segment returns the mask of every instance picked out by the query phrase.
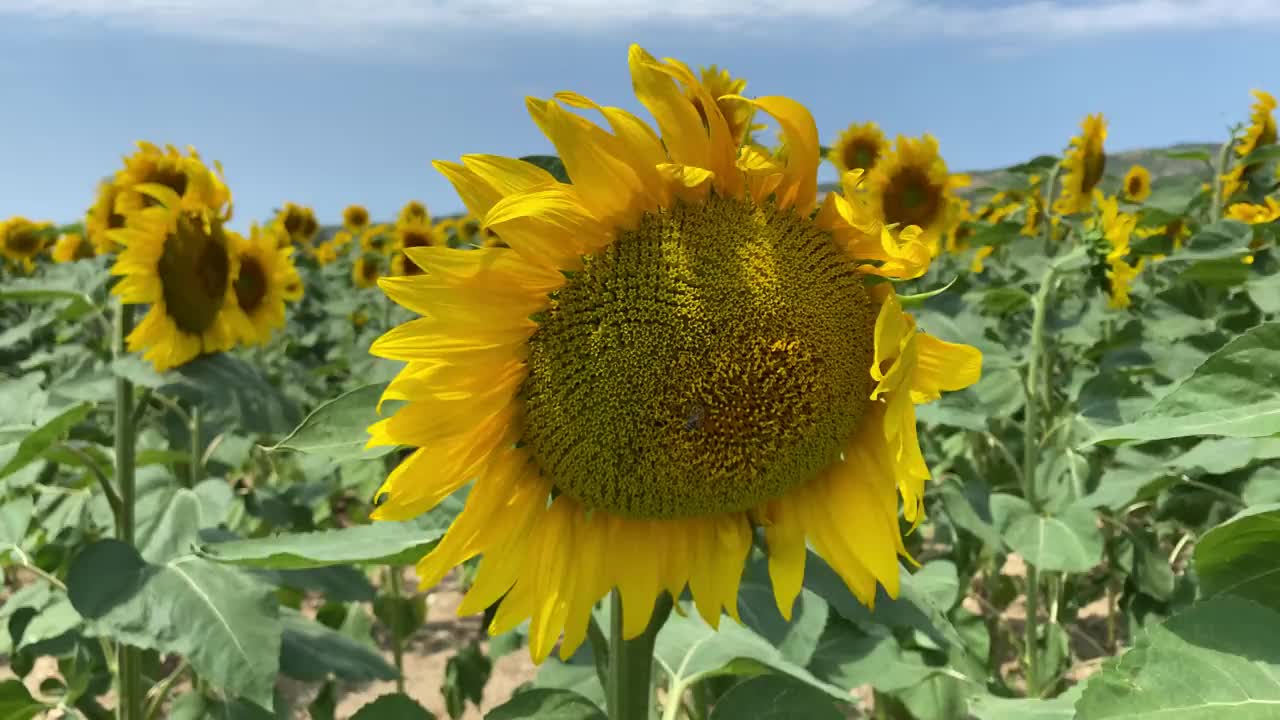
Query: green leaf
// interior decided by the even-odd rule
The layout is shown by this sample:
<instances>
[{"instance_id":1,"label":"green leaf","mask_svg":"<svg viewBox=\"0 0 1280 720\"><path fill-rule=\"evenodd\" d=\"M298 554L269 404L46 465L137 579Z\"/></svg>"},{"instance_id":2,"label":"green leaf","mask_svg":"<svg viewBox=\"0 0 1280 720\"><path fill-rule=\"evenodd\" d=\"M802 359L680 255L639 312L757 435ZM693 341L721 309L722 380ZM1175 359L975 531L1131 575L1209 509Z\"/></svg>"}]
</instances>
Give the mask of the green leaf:
<instances>
[{"instance_id":1,"label":"green leaf","mask_svg":"<svg viewBox=\"0 0 1280 720\"><path fill-rule=\"evenodd\" d=\"M92 298L82 290L67 286L66 282L61 282L47 278L16 278L7 280L0 288L0 300L11 300L29 303L66 302L67 305L63 312L65 317L72 319L79 317L92 310L95 304Z\"/></svg>"},{"instance_id":2,"label":"green leaf","mask_svg":"<svg viewBox=\"0 0 1280 720\"><path fill-rule=\"evenodd\" d=\"M984 313L1000 316L1008 315L1031 307L1032 301L1032 295L1021 288L1010 286L1000 286L986 290L982 295L982 309Z\"/></svg>"},{"instance_id":3,"label":"green leaf","mask_svg":"<svg viewBox=\"0 0 1280 720\"><path fill-rule=\"evenodd\" d=\"M1237 164L1245 166L1271 162L1272 161L1280 160L1280 145L1272 143L1257 147L1244 157L1239 160Z\"/></svg>"},{"instance_id":4,"label":"green leaf","mask_svg":"<svg viewBox=\"0 0 1280 720\"><path fill-rule=\"evenodd\" d=\"M536 688L516 693L507 703L495 708L485 715L485 720L522 720L526 719L583 720L607 720L606 715L593 703L583 696L568 690L551 688Z\"/></svg>"},{"instance_id":5,"label":"green leaf","mask_svg":"<svg viewBox=\"0 0 1280 720\"><path fill-rule=\"evenodd\" d=\"M90 413L92 406L87 403L79 403L69 407L31 431L20 443L16 453L0 470L0 479L12 474L40 456L45 451L60 440L70 429L82 420Z\"/></svg>"},{"instance_id":6,"label":"green leaf","mask_svg":"<svg viewBox=\"0 0 1280 720\"><path fill-rule=\"evenodd\" d=\"M18 649L44 641L57 638L81 625L82 619L66 597L58 592L50 604L39 611L26 626L16 649Z\"/></svg>"},{"instance_id":7,"label":"green leaf","mask_svg":"<svg viewBox=\"0 0 1280 720\"><path fill-rule=\"evenodd\" d=\"M1159 717L1163 720L1268 720L1280 714L1280 648L1270 630L1280 626L1280 614L1239 597L1223 596L1201 603L1153 628L1119 659L1105 662L1102 671L1092 676L1075 710L1080 720L1136 720Z\"/></svg>"},{"instance_id":8,"label":"green leaf","mask_svg":"<svg viewBox=\"0 0 1280 720\"><path fill-rule=\"evenodd\" d=\"M34 507L34 500L29 496L22 496L18 498L0 503L0 557L9 547L21 551L22 543L26 536Z\"/></svg>"},{"instance_id":9,"label":"green leaf","mask_svg":"<svg viewBox=\"0 0 1280 720\"><path fill-rule=\"evenodd\" d=\"M1210 598L1226 593L1247 598L1280 613L1280 504L1271 504L1246 510L1204 534L1196 545L1194 560L1203 595Z\"/></svg>"},{"instance_id":10,"label":"green leaf","mask_svg":"<svg viewBox=\"0 0 1280 720\"><path fill-rule=\"evenodd\" d=\"M997 525L1009 549L1020 554L1029 563L1042 570L1076 573L1086 572L1102 561L1103 538L1096 525L1096 519L1092 510L1084 504L1072 504L1054 516L1036 513L1026 501L1014 496L998 494L992 496L993 512L1000 507Z\"/></svg>"},{"instance_id":11,"label":"green leaf","mask_svg":"<svg viewBox=\"0 0 1280 720\"><path fill-rule=\"evenodd\" d=\"M138 497L137 510L136 546L144 560L153 563L161 563L176 557L189 554L201 525L201 506L199 498L193 491L166 483L150 485L150 491Z\"/></svg>"},{"instance_id":12,"label":"green leaf","mask_svg":"<svg viewBox=\"0 0 1280 720\"><path fill-rule=\"evenodd\" d=\"M801 666L808 664L817 646L828 617L828 606L819 596L807 589L803 589L792 609L792 616L790 621L783 618L777 607L772 585L767 576L762 579L744 579L740 586L738 597L739 616L747 626L765 638L780 651L785 658ZM764 564L752 565L752 571Z\"/></svg>"},{"instance_id":13,"label":"green leaf","mask_svg":"<svg viewBox=\"0 0 1280 720\"><path fill-rule=\"evenodd\" d=\"M255 368L227 353L201 356L167 374L181 379L177 382L161 389L167 393L180 396L189 402L201 403L206 413L222 412L233 418L242 430L249 433L272 434L287 433L300 423L300 414L295 403L284 395L278 387L264 378Z\"/></svg>"},{"instance_id":14,"label":"green leaf","mask_svg":"<svg viewBox=\"0 0 1280 720\"><path fill-rule=\"evenodd\" d=\"M947 618L943 609L935 606L910 573L900 568L900 590L897 598L890 598L881 586L877 587L874 612L859 602L836 572L818 555L810 551L806 556L804 587L811 589L822 598L841 616L863 627L878 625L890 627L909 627L920 631L939 644L963 647L962 638Z\"/></svg>"},{"instance_id":15,"label":"green leaf","mask_svg":"<svg viewBox=\"0 0 1280 720\"><path fill-rule=\"evenodd\" d=\"M196 550L201 556L219 562L251 567L275 569L303 569L357 563L402 565L414 563L435 546L461 508L462 501L451 496L432 511L410 521L399 522L379 521L366 525L307 533L288 534L202 545Z\"/></svg>"},{"instance_id":16,"label":"green leaf","mask_svg":"<svg viewBox=\"0 0 1280 720\"><path fill-rule=\"evenodd\" d=\"M389 446L365 449L369 436L366 429L380 418L376 409L378 401L386 387L387 383L375 383L356 388L322 404L309 414L287 437L268 449L273 452L289 450L327 457L339 462L355 459L373 459L387 454L396 448ZM384 415L393 412L393 408L384 408Z\"/></svg>"},{"instance_id":17,"label":"green leaf","mask_svg":"<svg viewBox=\"0 0 1280 720\"><path fill-rule=\"evenodd\" d=\"M177 557L159 566L146 563L136 549L121 541L99 540L85 547L72 562L67 578L68 592L75 609L93 624L91 629L134 646L184 655L201 677L265 707L271 708L281 645L281 624L277 614L277 602L270 588L235 570L191 555Z\"/></svg>"},{"instance_id":18,"label":"green leaf","mask_svg":"<svg viewBox=\"0 0 1280 720\"><path fill-rule=\"evenodd\" d=\"M530 155L519 158L521 160L537 166L547 171L560 182L570 184L571 180L563 163L558 156L550 155Z\"/></svg>"},{"instance_id":19,"label":"green leaf","mask_svg":"<svg viewBox=\"0 0 1280 720\"><path fill-rule=\"evenodd\" d=\"M484 690L493 669L493 662L480 648L478 642L473 642L458 649L446 662L444 682L440 689L445 701L447 712L453 718L459 718L464 714L468 700L477 707L482 703Z\"/></svg>"},{"instance_id":20,"label":"green leaf","mask_svg":"<svg viewBox=\"0 0 1280 720\"><path fill-rule=\"evenodd\" d=\"M0 720L31 720L44 712L48 708L35 700L22 682L17 679L0 680Z\"/></svg>"},{"instance_id":21,"label":"green leaf","mask_svg":"<svg viewBox=\"0 0 1280 720\"><path fill-rule=\"evenodd\" d=\"M899 301L904 308L914 308L922 305L929 299L941 295L951 288L958 279L958 275L944 285L933 290L915 294L907 295L897 295Z\"/></svg>"},{"instance_id":22,"label":"green leaf","mask_svg":"<svg viewBox=\"0 0 1280 720\"><path fill-rule=\"evenodd\" d=\"M280 615L283 629L280 662L280 671L287 676L309 682L323 681L331 675L350 683L362 683L377 680L393 680L397 675L396 668L388 663L376 650L356 641L337 631L307 618L291 608L281 608Z\"/></svg>"},{"instance_id":23,"label":"green leaf","mask_svg":"<svg viewBox=\"0 0 1280 720\"><path fill-rule=\"evenodd\" d=\"M382 696L360 708L355 714L351 716L351 720L435 720L435 716L410 697L401 693L395 693Z\"/></svg>"},{"instance_id":24,"label":"green leaf","mask_svg":"<svg viewBox=\"0 0 1280 720\"><path fill-rule=\"evenodd\" d=\"M762 665L790 676L838 699L848 697L843 690L818 679L802 666L792 662L767 640L749 629L723 617L718 631L705 623L693 607L686 607L684 617L674 612L658 634L655 649L655 657L675 683L688 687L709 677L754 672L756 667Z\"/></svg>"},{"instance_id":25,"label":"green leaf","mask_svg":"<svg viewBox=\"0 0 1280 720\"><path fill-rule=\"evenodd\" d=\"M881 692L893 693L917 685L933 675L945 671L945 667L926 664L920 652L905 653L889 628L874 625L861 627L842 620L831 624L824 633L809 668L817 677L841 687L851 688L869 684Z\"/></svg>"},{"instance_id":26,"label":"green leaf","mask_svg":"<svg viewBox=\"0 0 1280 720\"><path fill-rule=\"evenodd\" d=\"M1108 429L1093 438L1090 443L1161 439L1207 435L1238 437L1264 437L1280 434L1280 322L1257 325L1212 354L1188 377L1141 415L1135 422Z\"/></svg>"},{"instance_id":27,"label":"green leaf","mask_svg":"<svg viewBox=\"0 0 1280 720\"><path fill-rule=\"evenodd\" d=\"M761 675L747 680L734 686L716 702L710 715L710 720L790 720L798 717L807 720L842 720L845 716L833 703L828 695L792 678L776 675Z\"/></svg>"}]
</instances>

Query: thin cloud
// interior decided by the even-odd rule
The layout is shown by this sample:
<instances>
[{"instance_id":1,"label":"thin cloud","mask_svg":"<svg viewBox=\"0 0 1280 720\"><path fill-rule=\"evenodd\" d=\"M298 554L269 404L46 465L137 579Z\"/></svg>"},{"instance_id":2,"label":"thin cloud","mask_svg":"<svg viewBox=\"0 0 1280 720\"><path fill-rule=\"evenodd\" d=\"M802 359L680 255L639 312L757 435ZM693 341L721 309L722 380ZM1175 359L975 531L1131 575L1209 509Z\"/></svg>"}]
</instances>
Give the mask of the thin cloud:
<instances>
[{"instance_id":1,"label":"thin cloud","mask_svg":"<svg viewBox=\"0 0 1280 720\"><path fill-rule=\"evenodd\" d=\"M1269 0L1104 0L1088 3L1069 0L1014 0L981 8L937 0L835 0L747 2L743 0L685 0L676 3L641 0L393 0L364 4L326 0L0 0L0 16L89 21L155 32L277 46L323 48L362 47L413 37L422 39L452 37L471 30L493 33L630 31L640 27L696 29L714 21L720 28L762 28L778 22L817 22L859 33L896 33L909 37L1009 38L1018 40L1141 32L1280 26L1280 2Z\"/></svg>"}]
</instances>

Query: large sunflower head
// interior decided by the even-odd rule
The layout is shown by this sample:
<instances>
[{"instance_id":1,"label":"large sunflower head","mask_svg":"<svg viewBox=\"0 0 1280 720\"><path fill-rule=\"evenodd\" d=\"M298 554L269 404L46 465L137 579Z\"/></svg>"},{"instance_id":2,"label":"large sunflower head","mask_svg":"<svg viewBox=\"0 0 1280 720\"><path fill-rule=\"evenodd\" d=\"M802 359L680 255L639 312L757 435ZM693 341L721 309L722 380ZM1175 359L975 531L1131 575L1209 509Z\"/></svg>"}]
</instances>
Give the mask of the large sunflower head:
<instances>
[{"instance_id":1,"label":"large sunflower head","mask_svg":"<svg viewBox=\"0 0 1280 720\"><path fill-rule=\"evenodd\" d=\"M889 141L875 122L853 123L840 134L828 157L841 173L853 170L869 171L874 168L878 161L890 152Z\"/></svg>"},{"instance_id":2,"label":"large sunflower head","mask_svg":"<svg viewBox=\"0 0 1280 720\"><path fill-rule=\"evenodd\" d=\"M111 273L123 276L113 289L123 303L150 305L146 315L127 338L129 351L144 350L144 357L161 371L186 363L201 354L226 350L234 345L235 337L230 312L237 300L235 290L239 262L220 214L212 209L184 210L182 197L166 185L148 184L136 188L158 202L130 216L124 229L110 231L111 238L122 246Z\"/></svg>"},{"instance_id":3,"label":"large sunflower head","mask_svg":"<svg viewBox=\"0 0 1280 720\"><path fill-rule=\"evenodd\" d=\"M34 268L34 260L47 247L52 229L51 223L37 223L20 216L16 216L0 223L0 254L15 265L28 273Z\"/></svg>"},{"instance_id":4,"label":"large sunflower head","mask_svg":"<svg viewBox=\"0 0 1280 720\"><path fill-rule=\"evenodd\" d=\"M401 210L396 223L403 224L409 224L413 223L430 224L431 218L427 208L422 202L414 200L406 203Z\"/></svg>"},{"instance_id":5,"label":"large sunflower head","mask_svg":"<svg viewBox=\"0 0 1280 720\"><path fill-rule=\"evenodd\" d=\"M240 269L232 285L236 302L228 307L238 340L247 344L266 344L274 331L285 323L285 302L301 299L302 283L292 259L293 248L279 247L275 237L263 231L255 224L248 239L236 233L228 233L230 248Z\"/></svg>"},{"instance_id":6,"label":"large sunflower head","mask_svg":"<svg viewBox=\"0 0 1280 720\"><path fill-rule=\"evenodd\" d=\"M1128 171L1124 179L1124 195L1130 202L1143 202L1151 195L1151 173L1141 165L1133 165Z\"/></svg>"},{"instance_id":7,"label":"large sunflower head","mask_svg":"<svg viewBox=\"0 0 1280 720\"><path fill-rule=\"evenodd\" d=\"M1066 215L1083 212L1089 209L1094 190L1104 175L1106 158L1104 148L1107 130L1104 116L1099 113L1085 117L1081 124L1082 134L1071 139L1071 145L1062 162L1062 176L1061 191L1054 205L1055 212Z\"/></svg>"},{"instance_id":8,"label":"large sunflower head","mask_svg":"<svg viewBox=\"0 0 1280 720\"><path fill-rule=\"evenodd\" d=\"M866 175L871 210L882 223L903 226L915 225L922 229L925 243L937 243L948 228L949 208L954 189L964 183L964 176L954 176L948 173L947 167L939 152L937 141L929 134L919 138L898 137L894 148L887 154L877 160L874 166Z\"/></svg>"},{"instance_id":9,"label":"large sunflower head","mask_svg":"<svg viewBox=\"0 0 1280 720\"><path fill-rule=\"evenodd\" d=\"M1274 114L1277 104L1276 99L1270 94L1264 91L1256 89L1252 91L1255 101L1251 108L1250 123L1246 130L1243 139L1234 147L1238 157L1243 158L1260 147L1276 143L1277 139L1277 126Z\"/></svg>"},{"instance_id":10,"label":"large sunflower head","mask_svg":"<svg viewBox=\"0 0 1280 720\"><path fill-rule=\"evenodd\" d=\"M422 316L381 336L371 352L408 363L382 396L407 403L370 429L372 444L416 447L379 490L377 518L400 520L425 511L474 479L464 510L418 570L424 587L472 556L483 555L477 578L459 610L470 614L502 600L490 631L501 632L528 618L531 655L543 660L563 631L562 658L582 644L593 605L613 587L621 593L625 638L644 631L658 595L690 588L699 613L714 626L724 611L736 617L738 583L756 525L764 527L777 604L787 618L800 589L807 542L828 559L861 601L871 603L878 583L895 596L899 581L898 493L908 522L919 520L926 467L916 438L914 406L978 379L980 354L920 332L887 283L872 277L917 278L930 262L918 229L884 230L852 189L817 203L819 144L812 116L797 102L773 95L749 101L780 124L789 145L785 164L740 147L707 89L688 67L632 47L629 58L634 92L657 120L657 132L623 108L601 107L575 92L526 101L532 117L557 150L574 184L561 183L536 165L489 154L435 165L453 183L467 208L511 247L505 249L406 248L423 274L378 281L390 298ZM570 110L601 110L612 133Z\"/></svg>"},{"instance_id":11,"label":"large sunflower head","mask_svg":"<svg viewBox=\"0 0 1280 720\"><path fill-rule=\"evenodd\" d=\"M116 201L121 189L111 180L100 182L95 203L85 216L85 229L89 239L98 255L105 255L115 251L116 247L108 237L108 231L119 229L125 227L125 216L116 210Z\"/></svg>"},{"instance_id":12,"label":"large sunflower head","mask_svg":"<svg viewBox=\"0 0 1280 720\"><path fill-rule=\"evenodd\" d=\"M140 140L137 152L124 158L124 167L115 174L113 181L118 193L114 200L112 212L127 215L158 203L155 195L141 190L144 185L161 185L171 190L178 197L180 209L197 212L209 209L224 214L224 221L230 214L231 193L221 176L221 166L215 162L213 170L206 166L194 148L188 147L185 155L170 144L163 150L151 143ZM110 225L110 212L106 218Z\"/></svg>"},{"instance_id":13,"label":"large sunflower head","mask_svg":"<svg viewBox=\"0 0 1280 720\"><path fill-rule=\"evenodd\" d=\"M52 255L55 262L65 263L94 257L96 253L93 245L84 238L82 234L73 232L60 235L53 247Z\"/></svg>"},{"instance_id":14,"label":"large sunflower head","mask_svg":"<svg viewBox=\"0 0 1280 720\"><path fill-rule=\"evenodd\" d=\"M357 232L365 228L369 223L370 219L368 211L363 205L352 204L346 207L343 212L343 219L344 227L350 231Z\"/></svg>"}]
</instances>

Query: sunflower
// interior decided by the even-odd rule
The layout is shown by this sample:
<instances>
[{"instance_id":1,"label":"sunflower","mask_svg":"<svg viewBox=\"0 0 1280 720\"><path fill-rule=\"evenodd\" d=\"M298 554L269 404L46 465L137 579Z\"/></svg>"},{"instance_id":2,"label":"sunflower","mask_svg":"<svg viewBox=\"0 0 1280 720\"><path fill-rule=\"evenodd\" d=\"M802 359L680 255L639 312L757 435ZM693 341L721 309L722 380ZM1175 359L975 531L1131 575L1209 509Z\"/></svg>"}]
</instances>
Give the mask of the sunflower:
<instances>
[{"instance_id":1,"label":"sunflower","mask_svg":"<svg viewBox=\"0 0 1280 720\"><path fill-rule=\"evenodd\" d=\"M715 102L728 127L730 137L740 144L747 141L750 132L762 126L752 126L751 122L755 109L748 103L736 98L744 93L747 83L745 79L732 77L728 70L713 65L701 69L701 85ZM686 97L691 101L705 124L707 116L699 97L691 94Z\"/></svg>"},{"instance_id":2,"label":"sunflower","mask_svg":"<svg viewBox=\"0 0 1280 720\"><path fill-rule=\"evenodd\" d=\"M954 197L951 205L952 219L949 223L950 229L945 240L945 250L950 253L959 253L969 248L969 241L974 234L974 223L975 217L971 210L970 200Z\"/></svg>"},{"instance_id":3,"label":"sunflower","mask_svg":"<svg viewBox=\"0 0 1280 720\"><path fill-rule=\"evenodd\" d=\"M1237 203L1230 206L1226 213L1228 218L1252 225L1270 223L1280 219L1280 202L1272 197L1266 197L1265 204Z\"/></svg>"},{"instance_id":4,"label":"sunflower","mask_svg":"<svg viewBox=\"0 0 1280 720\"><path fill-rule=\"evenodd\" d=\"M79 233L65 233L59 236L53 248L53 258L55 262L65 263L94 257L96 253L93 245L89 242Z\"/></svg>"},{"instance_id":5,"label":"sunflower","mask_svg":"<svg viewBox=\"0 0 1280 720\"><path fill-rule=\"evenodd\" d=\"M182 197L166 185L148 184L136 188L158 202L130 216L126 228L109 231L111 238L122 246L111 273L124 276L111 291L124 303L150 305L146 315L127 338L128 351L145 350L143 357L161 371L184 364L200 354L223 351L235 345L235 334L228 310L237 302L235 286L239 264L224 226L225 217L212 209L184 210Z\"/></svg>"},{"instance_id":6,"label":"sunflower","mask_svg":"<svg viewBox=\"0 0 1280 720\"><path fill-rule=\"evenodd\" d=\"M1164 237L1173 251L1181 249L1185 241L1191 234L1192 230L1190 225L1180 216L1163 225L1134 228L1134 234L1143 239L1155 237Z\"/></svg>"},{"instance_id":7,"label":"sunflower","mask_svg":"<svg viewBox=\"0 0 1280 720\"><path fill-rule=\"evenodd\" d=\"M948 208L955 188L967 185L967 177L949 174L945 163L939 154L937 141L929 134L919 138L898 137L894 148L876 163L866 175L871 208L880 222L904 226L915 225L921 228L923 241L930 245L938 243L948 229Z\"/></svg>"},{"instance_id":8,"label":"sunflower","mask_svg":"<svg viewBox=\"0 0 1280 720\"><path fill-rule=\"evenodd\" d=\"M1124 196L1131 202L1139 203L1145 201L1151 194L1151 174L1144 166L1134 164L1127 172L1124 181Z\"/></svg>"},{"instance_id":9,"label":"sunflower","mask_svg":"<svg viewBox=\"0 0 1280 720\"><path fill-rule=\"evenodd\" d=\"M229 307L238 340L246 344L266 344L274 331L285 323L285 302L299 300L302 294L302 283L292 259L293 247L279 247L275 237L262 231L255 223L248 238L230 232L231 249L239 268L233 286L236 302Z\"/></svg>"},{"instance_id":10,"label":"sunflower","mask_svg":"<svg viewBox=\"0 0 1280 720\"><path fill-rule=\"evenodd\" d=\"M484 231L484 239L482 245L485 248L505 248L510 247L497 235L498 234L487 227Z\"/></svg>"},{"instance_id":11,"label":"sunflower","mask_svg":"<svg viewBox=\"0 0 1280 720\"><path fill-rule=\"evenodd\" d=\"M534 661L543 661L563 631L560 656L569 657L584 639L592 606L614 587L622 595L623 637L636 637L647 626L658 595L690 588L699 613L714 627L725 610L736 619L738 582L757 525L764 528L777 607L788 618L801 586L807 541L826 558L863 603L872 604L878 582L893 597L899 590L898 492L909 524L920 521L926 468L916 437L914 406L977 381L982 358L976 350L919 332L884 278L919 278L930 262L917 227L895 232L880 226L850 182L817 207L819 144L813 118L801 104L777 95L749 101L783 127L790 147L786 164L765 161L737 144L720 109L689 67L631 47L629 61L635 93L657 120L658 132L624 109L599 106L575 92L527 101L528 111L564 161L573 184L562 184L536 165L497 156L473 155L434 165L454 184L468 210L498 232L511 249L408 248L406 253L425 273L378 282L392 300L423 316L391 330L374 343L372 354L409 362L382 395L408 403L370 428L371 444L416 446L379 489L374 518L396 520L423 513L475 478L463 510L438 546L417 567L424 588L467 559L482 554L476 579L458 611L467 615L502 600L489 631L500 633L530 617L529 644ZM600 109L614 132L595 125L564 107Z\"/></svg>"},{"instance_id":12,"label":"sunflower","mask_svg":"<svg viewBox=\"0 0 1280 720\"><path fill-rule=\"evenodd\" d=\"M978 247L971 261L970 272L974 274L982 274L985 270L985 261L994 251L996 247L989 245Z\"/></svg>"},{"instance_id":13,"label":"sunflower","mask_svg":"<svg viewBox=\"0 0 1280 720\"><path fill-rule=\"evenodd\" d=\"M829 158L841 173L857 169L868 171L874 168L878 161L890 153L890 145L884 134L875 122L869 122L862 124L854 123L841 133L829 154Z\"/></svg>"},{"instance_id":14,"label":"sunflower","mask_svg":"<svg viewBox=\"0 0 1280 720\"><path fill-rule=\"evenodd\" d=\"M1098 220L1087 223L1090 227L1098 226L1109 246L1107 260L1113 262L1129 255L1131 239L1137 220L1136 216L1120 211L1118 199L1114 196L1108 198L1095 189L1095 202L1099 210Z\"/></svg>"},{"instance_id":15,"label":"sunflower","mask_svg":"<svg viewBox=\"0 0 1280 720\"><path fill-rule=\"evenodd\" d=\"M1093 191L1103 177L1106 159L1104 147L1107 131L1104 116L1100 113L1087 116L1081 123L1082 134L1071 139L1071 146L1062 161L1063 180L1060 193L1053 208L1056 213L1066 215L1083 212L1089 209Z\"/></svg>"},{"instance_id":16,"label":"sunflower","mask_svg":"<svg viewBox=\"0 0 1280 720\"><path fill-rule=\"evenodd\" d=\"M474 244L481 233L480 226L480 220L469 214L458 219L455 228L459 242L466 245Z\"/></svg>"},{"instance_id":17,"label":"sunflower","mask_svg":"<svg viewBox=\"0 0 1280 720\"><path fill-rule=\"evenodd\" d=\"M1273 113L1277 106L1277 101L1272 95L1264 91L1256 89L1252 91L1255 101L1251 108L1250 123L1245 132L1244 138L1236 145L1235 152L1239 158L1244 158L1260 147L1273 144L1277 141L1277 124Z\"/></svg>"},{"instance_id":18,"label":"sunflower","mask_svg":"<svg viewBox=\"0 0 1280 720\"><path fill-rule=\"evenodd\" d=\"M278 231L275 236L283 248L295 243L307 249L319 228L314 212L311 208L287 202L283 208L279 211L273 221Z\"/></svg>"},{"instance_id":19,"label":"sunflower","mask_svg":"<svg viewBox=\"0 0 1280 720\"><path fill-rule=\"evenodd\" d=\"M431 219L428 211L425 205L418 201L409 201L402 209L397 220L397 224L414 223L429 224Z\"/></svg>"},{"instance_id":20,"label":"sunflower","mask_svg":"<svg viewBox=\"0 0 1280 720\"><path fill-rule=\"evenodd\" d=\"M215 162L216 174L207 168L194 148L188 147L185 155L171 145L162 150L151 142L139 141L137 152L124 158L124 167L116 173L112 181L117 191L111 210L125 216L159 202L155 195L141 190L143 185L156 184L169 188L179 198L178 209L198 212L208 208L229 208L231 200L230 191L220 176L222 168Z\"/></svg>"},{"instance_id":21,"label":"sunflower","mask_svg":"<svg viewBox=\"0 0 1280 720\"><path fill-rule=\"evenodd\" d=\"M317 264L323 267L336 261L338 257L338 246L332 239L317 246L313 256Z\"/></svg>"},{"instance_id":22,"label":"sunflower","mask_svg":"<svg viewBox=\"0 0 1280 720\"><path fill-rule=\"evenodd\" d=\"M36 223L18 215L0 223L0 253L15 265L29 273L34 267L34 260L46 247L50 230L52 226L48 223Z\"/></svg>"},{"instance_id":23,"label":"sunflower","mask_svg":"<svg viewBox=\"0 0 1280 720\"><path fill-rule=\"evenodd\" d=\"M98 255L107 255L118 249L108 237L108 231L122 228L125 224L125 216L116 211L116 199L120 192L120 188L113 181L107 180L100 183L95 204L88 212L85 219L85 229L89 239Z\"/></svg>"},{"instance_id":24,"label":"sunflower","mask_svg":"<svg viewBox=\"0 0 1280 720\"><path fill-rule=\"evenodd\" d=\"M360 236L360 248L367 253L377 253L383 255L389 255L396 250L397 235L393 226L382 224L367 228Z\"/></svg>"},{"instance_id":25,"label":"sunflower","mask_svg":"<svg viewBox=\"0 0 1280 720\"><path fill-rule=\"evenodd\" d=\"M344 228L350 231L357 232L368 226L370 219L368 211L364 206L353 204L346 207L343 212L343 218Z\"/></svg>"},{"instance_id":26,"label":"sunflower","mask_svg":"<svg viewBox=\"0 0 1280 720\"><path fill-rule=\"evenodd\" d=\"M352 279L357 288L370 288L382 275L382 256L374 253L363 253L352 266Z\"/></svg>"},{"instance_id":27,"label":"sunflower","mask_svg":"<svg viewBox=\"0 0 1280 720\"><path fill-rule=\"evenodd\" d=\"M1110 286L1108 306L1113 309L1124 309L1131 305L1130 288L1133 281L1141 272L1145 263L1145 258L1140 258L1135 265L1131 265L1122 259L1111 260L1106 275Z\"/></svg>"},{"instance_id":28,"label":"sunflower","mask_svg":"<svg viewBox=\"0 0 1280 720\"><path fill-rule=\"evenodd\" d=\"M440 237L430 225L416 224L401 225L396 228L396 251L393 255L391 263L391 273L396 276L415 275L422 272L418 265L405 255L405 251L410 248L428 247L437 245L446 246L439 242Z\"/></svg>"},{"instance_id":29,"label":"sunflower","mask_svg":"<svg viewBox=\"0 0 1280 720\"><path fill-rule=\"evenodd\" d=\"M335 232L326 244L331 246L336 251L341 251L351 244L355 236L351 231L343 229Z\"/></svg>"}]
</instances>

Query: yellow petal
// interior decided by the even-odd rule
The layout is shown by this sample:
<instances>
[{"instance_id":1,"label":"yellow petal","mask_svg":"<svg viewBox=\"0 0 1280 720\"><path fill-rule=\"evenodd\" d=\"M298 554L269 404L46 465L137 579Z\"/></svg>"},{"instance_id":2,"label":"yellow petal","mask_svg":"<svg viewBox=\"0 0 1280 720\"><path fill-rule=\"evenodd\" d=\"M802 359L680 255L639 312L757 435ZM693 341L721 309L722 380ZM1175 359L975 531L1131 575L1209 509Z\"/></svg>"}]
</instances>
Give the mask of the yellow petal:
<instances>
[{"instance_id":1,"label":"yellow petal","mask_svg":"<svg viewBox=\"0 0 1280 720\"><path fill-rule=\"evenodd\" d=\"M611 239L611 232L583 204L575 189L563 187L530 192L509 197L495 205L485 218L484 224L495 231L512 249L529 262L543 267L570 270L582 268L581 257L602 247Z\"/></svg>"},{"instance_id":2,"label":"yellow petal","mask_svg":"<svg viewBox=\"0 0 1280 720\"><path fill-rule=\"evenodd\" d=\"M709 168L713 166L709 137L697 110L657 60L637 45L631 45L628 60L636 96L655 118L671 162L696 167Z\"/></svg>"},{"instance_id":3,"label":"yellow petal","mask_svg":"<svg viewBox=\"0 0 1280 720\"><path fill-rule=\"evenodd\" d=\"M913 402L918 404L938 399L942 391L956 391L974 384L981 378L982 352L971 346L947 342L926 333L916 333L917 363L909 383Z\"/></svg>"},{"instance_id":4,"label":"yellow petal","mask_svg":"<svg viewBox=\"0 0 1280 720\"><path fill-rule=\"evenodd\" d=\"M786 178L778 196L779 207L794 207L800 214L808 214L814 207L817 200L817 170L821 158L816 125L808 109L794 100L780 96L769 96L753 99L731 96L753 104L772 116L779 124L788 149L785 172Z\"/></svg>"},{"instance_id":5,"label":"yellow petal","mask_svg":"<svg viewBox=\"0 0 1280 720\"><path fill-rule=\"evenodd\" d=\"M768 545L769 570L777 606L784 619L790 621L794 604L801 590L807 553L805 531L800 513L795 504L809 501L808 493L801 487L771 501L768 511L769 523L765 528L765 534Z\"/></svg>"},{"instance_id":6,"label":"yellow petal","mask_svg":"<svg viewBox=\"0 0 1280 720\"><path fill-rule=\"evenodd\" d=\"M448 179L471 214L481 217L503 196L473 171L462 165L444 161L434 161L431 165Z\"/></svg>"}]
</instances>

